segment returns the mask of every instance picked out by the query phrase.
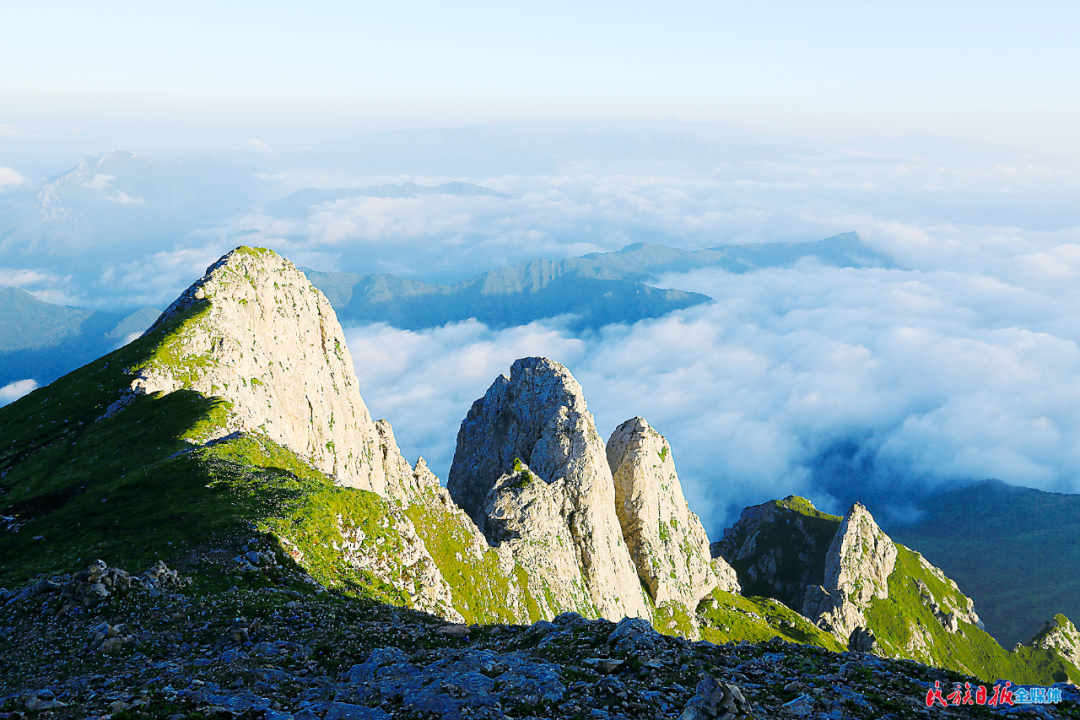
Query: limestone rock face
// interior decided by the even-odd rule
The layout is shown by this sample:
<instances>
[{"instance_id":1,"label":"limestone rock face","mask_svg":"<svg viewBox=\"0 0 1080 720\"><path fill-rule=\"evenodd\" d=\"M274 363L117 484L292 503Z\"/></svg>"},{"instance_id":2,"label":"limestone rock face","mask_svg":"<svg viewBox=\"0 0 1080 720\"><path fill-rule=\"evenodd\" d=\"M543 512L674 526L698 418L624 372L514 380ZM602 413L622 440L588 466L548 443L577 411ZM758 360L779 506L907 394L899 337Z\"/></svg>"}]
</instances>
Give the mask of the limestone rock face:
<instances>
[{"instance_id":1,"label":"limestone rock face","mask_svg":"<svg viewBox=\"0 0 1080 720\"><path fill-rule=\"evenodd\" d=\"M1062 656L1075 665L1080 665L1080 632L1072 622L1062 614L1057 614L1053 620L1048 622L1045 628L1033 638L1031 645L1038 648L1054 649Z\"/></svg>"},{"instance_id":2,"label":"limestone rock face","mask_svg":"<svg viewBox=\"0 0 1080 720\"><path fill-rule=\"evenodd\" d=\"M626 543L641 579L647 586L654 605L675 601L692 610L715 586L730 592L739 592L739 585L734 570L721 558L714 562L710 554L708 538L698 516L689 510L677 474L671 450L666 440L641 417L636 417L621 424L609 438L606 450L615 485L615 506Z\"/></svg>"},{"instance_id":3,"label":"limestone rock face","mask_svg":"<svg viewBox=\"0 0 1080 720\"><path fill-rule=\"evenodd\" d=\"M871 515L862 504L856 502L845 516L830 549L826 564L824 587L843 591L851 601L866 605L872 598L888 598L888 578L894 568L898 552L894 543L878 526Z\"/></svg>"},{"instance_id":4,"label":"limestone rock face","mask_svg":"<svg viewBox=\"0 0 1080 720\"><path fill-rule=\"evenodd\" d=\"M888 598L888 578L894 568L898 552L894 543L878 526L864 506L856 502L846 514L837 531L827 556L823 586L808 586L803 606L803 613L821 627L847 640L857 627L864 627L866 623L863 610L873 598Z\"/></svg>"},{"instance_id":5,"label":"limestone rock face","mask_svg":"<svg viewBox=\"0 0 1080 720\"><path fill-rule=\"evenodd\" d=\"M606 458L605 447L583 397L581 387L565 367L551 360L536 357L516 360L509 376L498 377L484 396L473 404L459 431L456 451L447 486L455 501L482 526L485 498L518 458L545 482L562 486L570 506L567 523L590 595L598 611L607 618L649 615L634 565L626 548L616 513L614 484Z\"/></svg>"},{"instance_id":6,"label":"limestone rock face","mask_svg":"<svg viewBox=\"0 0 1080 720\"><path fill-rule=\"evenodd\" d=\"M574 510L564 487L565 478L551 484L544 482L524 464L518 463L511 471L500 477L485 499L482 530L490 545L508 549L516 562L525 570L536 601L551 607L540 607L543 616L551 618L568 610L587 616L597 614L578 561L578 553L569 525L569 517Z\"/></svg>"},{"instance_id":7,"label":"limestone rock face","mask_svg":"<svg viewBox=\"0 0 1080 720\"><path fill-rule=\"evenodd\" d=\"M134 393L172 392L186 387L207 396L220 396L232 404L227 432L260 432L304 457L344 485L370 490L384 496L400 495L412 476L412 469L401 456L388 423L373 421L361 397L351 358L336 314L324 296L289 262L267 249L238 248L217 261L163 313L146 334L160 333L168 338L155 360L135 370Z\"/></svg>"},{"instance_id":8,"label":"limestone rock face","mask_svg":"<svg viewBox=\"0 0 1080 720\"><path fill-rule=\"evenodd\" d=\"M710 547L713 557L725 559L736 570L743 592L748 595L772 597L797 610L802 607L807 585L820 585L824 579L827 554L842 518L820 512L805 498L789 496L781 500L745 508L735 525L725 530L723 538Z\"/></svg>"}]
</instances>

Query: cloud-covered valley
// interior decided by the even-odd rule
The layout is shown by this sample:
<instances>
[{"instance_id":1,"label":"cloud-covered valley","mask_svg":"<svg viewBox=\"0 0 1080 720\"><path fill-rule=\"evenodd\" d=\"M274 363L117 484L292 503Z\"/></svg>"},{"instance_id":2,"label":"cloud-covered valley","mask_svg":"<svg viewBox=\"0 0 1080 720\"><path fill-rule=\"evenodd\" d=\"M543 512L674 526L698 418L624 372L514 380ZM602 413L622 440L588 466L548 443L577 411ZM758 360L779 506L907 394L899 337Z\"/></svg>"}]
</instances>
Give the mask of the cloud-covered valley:
<instances>
[{"instance_id":1,"label":"cloud-covered valley","mask_svg":"<svg viewBox=\"0 0 1080 720\"><path fill-rule=\"evenodd\" d=\"M868 246L895 259L899 268L835 268L810 261L738 275L711 268L653 279L654 285L707 294L716 301L652 320L577 334L560 318L497 331L471 320L415 333L379 324L346 329L364 396L375 415L389 419L406 454L424 455L443 479L452 460L457 427L472 401L518 357L540 353L567 364L582 384L603 435L633 415L642 415L670 439L688 494L713 535L742 505L797 492L834 511L853 499L875 500L899 514L932 489L990 477L1042 489L1080 492L1080 306L1076 291L1080 262L1080 181L1075 163L1005 149L931 138L869 139L831 147L753 137L740 147L689 145L676 163L642 139L633 153L606 146L600 160L586 156L593 146L583 139L571 150L524 153L488 153L501 161L470 164L468 152L395 174L386 162L342 168L311 156L266 153L226 172L209 160L158 163L114 152L49 181L23 177L0 192L0 281L20 285L46 301L123 311L148 305L163 308L221 254L240 244L267 246L316 271L384 273L445 284L536 257L564 258L646 242L692 250L733 243L811 241L854 230ZM301 188L360 188L408 182L429 186L460 180L493 189L500 195L353 196L313 203L297 213L276 212L273 203ZM143 202L118 202L119 192Z\"/></svg>"},{"instance_id":2,"label":"cloud-covered valley","mask_svg":"<svg viewBox=\"0 0 1080 720\"><path fill-rule=\"evenodd\" d=\"M1075 292L1066 283L1027 287L984 275L942 270L839 269L805 261L789 269L769 269L740 275L712 269L664 277L661 284L708 293L717 302L630 325L612 325L593 335L576 338L555 321L495 332L472 321L410 333L383 325L350 328L347 333L363 393L375 415L390 418L407 455L423 454L443 478L452 459L456 429L471 403L518 357L537 353L562 360L579 378L603 436L628 417L641 414L670 439L689 496L714 534L745 504L796 493L835 511L853 500L873 501L901 515L929 492L987 477L1054 491L1080 492L1080 329Z\"/></svg>"}]
</instances>

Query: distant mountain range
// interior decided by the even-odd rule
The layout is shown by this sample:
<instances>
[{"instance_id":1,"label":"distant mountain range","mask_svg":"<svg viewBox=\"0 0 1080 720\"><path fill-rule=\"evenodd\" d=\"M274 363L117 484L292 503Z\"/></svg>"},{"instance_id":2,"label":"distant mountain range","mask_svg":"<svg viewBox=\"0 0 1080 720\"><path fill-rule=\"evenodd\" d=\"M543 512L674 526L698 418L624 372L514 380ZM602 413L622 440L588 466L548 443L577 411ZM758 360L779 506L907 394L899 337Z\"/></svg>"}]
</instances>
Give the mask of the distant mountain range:
<instances>
[{"instance_id":1,"label":"distant mountain range","mask_svg":"<svg viewBox=\"0 0 1080 720\"><path fill-rule=\"evenodd\" d=\"M676 290L662 290L645 283L662 275L712 267L738 273L769 267L784 267L811 255L824 264L840 267L896 267L891 258L871 249L853 231L816 242L768 243L724 246L691 252L664 246L637 243L617 252L597 253L557 261L538 259L479 275L454 285L433 285L386 274L361 275L304 270L311 281L325 293L343 323L385 322L399 328L416 330L474 318L494 328L505 328L567 314L576 316L569 324L575 330L594 330L609 323L631 323L711 301L707 295Z\"/></svg>"},{"instance_id":2,"label":"distant mountain range","mask_svg":"<svg viewBox=\"0 0 1080 720\"><path fill-rule=\"evenodd\" d=\"M87 261L97 261L99 255L116 256L144 251L151 237L156 244L167 238L180 238L188 232L248 207L250 193L258 183L240 169L204 155L162 162L128 152L115 150L82 159L73 169L39 187L32 186L0 196L0 258L13 265L37 266L46 254L61 267L84 269Z\"/></svg>"},{"instance_id":3,"label":"distant mountain range","mask_svg":"<svg viewBox=\"0 0 1080 720\"><path fill-rule=\"evenodd\" d=\"M634 244L612 253L599 253L563 260L535 259L512 267L488 272L454 285L434 285L387 274L361 275L304 270L312 283L324 292L343 324L383 322L405 329L416 330L474 318L494 328L504 328L568 314L568 328L584 333L611 323L632 323L712 301L707 295L672 289L661 289L645 284L660 275L713 267L737 273L788 265L811 255L827 265L846 267L894 267L894 261L864 245L855 233L847 233L820 241L805 243L771 243L725 246L691 252L658 245ZM128 335L147 329L160 312L146 307L128 316L54 305L39 300L17 287L0 290L0 386L29 377L43 385L121 345ZM424 190L444 188L465 193L495 192L476 186L453 183ZM319 200L310 190L294 194L292 204ZM393 192L410 191L407 184L363 190ZM353 193L345 190L327 193Z\"/></svg>"},{"instance_id":4,"label":"distant mountain range","mask_svg":"<svg viewBox=\"0 0 1080 720\"><path fill-rule=\"evenodd\" d=\"M15 381L29 378L45 384L125 344L132 334L141 333L158 317L159 311L147 307L126 316L118 314L54 305L39 300L19 288L0 288L0 387Z\"/></svg>"}]
</instances>

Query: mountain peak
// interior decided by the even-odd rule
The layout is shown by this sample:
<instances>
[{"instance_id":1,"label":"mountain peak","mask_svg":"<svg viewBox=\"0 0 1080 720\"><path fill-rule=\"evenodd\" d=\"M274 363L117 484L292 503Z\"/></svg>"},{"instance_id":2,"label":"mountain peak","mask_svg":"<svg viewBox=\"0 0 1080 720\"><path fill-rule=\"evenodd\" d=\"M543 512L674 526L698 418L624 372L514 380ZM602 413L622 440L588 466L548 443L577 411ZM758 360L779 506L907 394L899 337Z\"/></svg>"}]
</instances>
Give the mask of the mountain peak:
<instances>
[{"instance_id":1,"label":"mountain peak","mask_svg":"<svg viewBox=\"0 0 1080 720\"><path fill-rule=\"evenodd\" d=\"M462 423L447 487L455 501L482 525L485 499L504 475L524 462L540 480L555 488L566 509L561 522L568 527L592 601L603 616L649 616L637 574L625 544L615 506L615 488L604 445L586 405L582 389L566 367L544 357L521 358L512 365L510 377L499 375L483 397L477 400Z\"/></svg>"},{"instance_id":2,"label":"mountain peak","mask_svg":"<svg viewBox=\"0 0 1080 720\"><path fill-rule=\"evenodd\" d=\"M397 478L412 477L411 469L400 455L388 423L374 423L363 401L343 333L330 303L291 262L264 248L239 247L219 259L163 313L144 335L161 334L163 341L153 356L130 370L136 376L130 387L133 394L169 393L184 388L225 399L229 404L229 418L201 440L206 441L237 432L259 432L309 460L318 469L337 478L341 484L370 490L385 496L397 495Z\"/></svg>"}]
</instances>

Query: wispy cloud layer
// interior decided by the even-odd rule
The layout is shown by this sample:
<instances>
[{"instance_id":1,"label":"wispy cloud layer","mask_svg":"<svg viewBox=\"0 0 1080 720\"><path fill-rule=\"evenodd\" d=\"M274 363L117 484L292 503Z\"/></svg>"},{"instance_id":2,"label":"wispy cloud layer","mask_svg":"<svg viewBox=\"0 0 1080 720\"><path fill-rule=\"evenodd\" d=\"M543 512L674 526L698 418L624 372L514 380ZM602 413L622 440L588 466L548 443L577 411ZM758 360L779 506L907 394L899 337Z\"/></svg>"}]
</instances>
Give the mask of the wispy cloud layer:
<instances>
[{"instance_id":1,"label":"wispy cloud layer","mask_svg":"<svg viewBox=\"0 0 1080 720\"><path fill-rule=\"evenodd\" d=\"M5 167L0 167L0 192L8 187L18 186L24 183L26 179L23 175L13 168Z\"/></svg>"},{"instance_id":2,"label":"wispy cloud layer","mask_svg":"<svg viewBox=\"0 0 1080 720\"><path fill-rule=\"evenodd\" d=\"M165 306L221 254L240 244L274 247L302 267L360 273L387 272L427 281L450 282L535 257L562 258L647 242L694 249L730 243L817 240L854 229L872 247L895 258L902 269L835 269L806 260L793 267L735 275L712 269L655 279L662 286L706 293L717 302L661 318L578 337L556 320L496 332L473 321L416 333L379 325L346 330L364 396L375 415L389 418L406 453L425 456L444 479L453 455L456 431L470 404L518 357L540 353L566 363L580 380L603 433L639 413L670 438L691 500L714 533L741 505L798 492L835 511L851 499L884 499L896 510L930 488L989 477L1046 489L1080 491L1080 297L1076 288L1080 270L1080 176L1071 164L967 145L941 155L938 140L919 138L901 141L870 140L847 147L722 153L687 168L645 161L637 169L569 161L545 174L422 176L354 176L339 167L283 169L261 176L260 199L206 204L224 193L191 163L164 165L118 155L88 166L48 197L51 226L5 241L0 283L30 285L38 297L100 307ZM313 183L327 189L388 183L468 181L504 192L505 196L354 197L313 204L295 217L273 212L269 200ZM2 206L42 216L33 191L13 185ZM100 227L127 228L128 235L72 235L100 221ZM112 195L121 190L137 204L120 207Z\"/></svg>"},{"instance_id":3,"label":"wispy cloud layer","mask_svg":"<svg viewBox=\"0 0 1080 720\"><path fill-rule=\"evenodd\" d=\"M382 326L351 328L347 334L364 395L375 414L392 420L404 451L423 455L443 478L452 459L456 429L471 403L518 357L541 353L567 364L582 384L603 435L631 416L642 415L669 438L691 499L714 533L743 505L793 493L806 495L833 511L856 498L882 500L897 511L934 487L991 477L1048 490L1080 492L1080 382L1080 326L1076 293L1066 286L1026 287L999 279L950 271L854 270L803 263L793 268L738 275L712 270L665 278L665 284L707 292L718 302L631 326L610 326L593 338L575 339L554 323L494 332L473 321L416 334Z\"/></svg>"}]
</instances>

